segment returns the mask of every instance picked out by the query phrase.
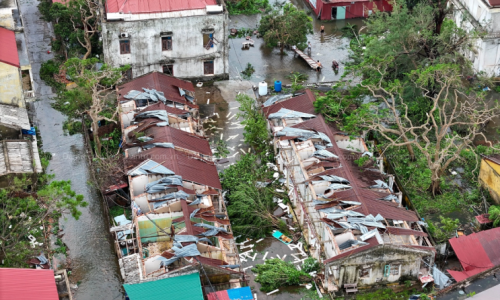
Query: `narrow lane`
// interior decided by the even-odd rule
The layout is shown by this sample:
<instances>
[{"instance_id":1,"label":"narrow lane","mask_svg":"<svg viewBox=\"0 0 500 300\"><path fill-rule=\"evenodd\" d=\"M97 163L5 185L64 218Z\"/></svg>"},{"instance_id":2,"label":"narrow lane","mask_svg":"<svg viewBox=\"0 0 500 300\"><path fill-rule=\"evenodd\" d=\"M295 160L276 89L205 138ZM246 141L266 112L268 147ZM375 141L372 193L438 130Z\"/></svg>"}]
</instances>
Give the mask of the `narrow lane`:
<instances>
[{"instance_id":1,"label":"narrow lane","mask_svg":"<svg viewBox=\"0 0 500 300\"><path fill-rule=\"evenodd\" d=\"M52 153L53 157L48 168L48 172L54 174L56 180L71 180L73 189L79 194L83 194L89 206L82 209L82 215L78 221L70 218L60 220L61 227L65 231L62 239L67 245L69 249L68 253L72 271L70 278L72 283L78 283L78 288L75 295L75 300L100 299L123 299L119 270L113 248L108 238L107 227L107 217L103 214L102 201L95 189L90 184L89 170L85 157L85 148L82 135L66 136L61 127L66 118L50 106L50 99L55 96L50 87L44 84L39 75L41 63L49 59L53 58L53 54L47 53L50 49L50 42L53 35L53 30L51 25L41 20L38 8L39 1L33 0L20 0L19 4L27 42L28 54L31 64L37 101L33 104L35 108L34 122L40 131L43 144L43 150Z\"/></svg>"}]
</instances>

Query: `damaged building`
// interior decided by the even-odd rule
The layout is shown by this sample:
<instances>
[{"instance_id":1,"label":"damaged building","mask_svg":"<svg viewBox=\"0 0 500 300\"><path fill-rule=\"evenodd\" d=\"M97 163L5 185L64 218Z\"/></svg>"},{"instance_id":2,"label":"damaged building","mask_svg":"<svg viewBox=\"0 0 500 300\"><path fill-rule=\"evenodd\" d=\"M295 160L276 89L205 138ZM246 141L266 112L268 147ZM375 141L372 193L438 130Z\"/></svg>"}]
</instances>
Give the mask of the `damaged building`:
<instances>
[{"instance_id":1,"label":"damaged building","mask_svg":"<svg viewBox=\"0 0 500 300\"><path fill-rule=\"evenodd\" d=\"M110 229L116 238L115 245L119 258L121 272L126 285L147 282L197 273L204 295L214 291L244 286L245 282L225 205L221 193L221 185L208 140L204 135L197 116L198 112L192 83L157 72L149 74L118 87L118 102L122 109L121 118L125 156L124 162L132 211L132 221L123 216L115 218L115 226Z\"/></svg>"},{"instance_id":2,"label":"damaged building","mask_svg":"<svg viewBox=\"0 0 500 300\"><path fill-rule=\"evenodd\" d=\"M132 66L127 77L134 78L155 71L161 72L181 78L203 80L211 80L215 78L227 79L229 70L228 61L228 14L223 0L194 0L186 1L178 0L170 1L148 0L107 0L105 6L105 14L102 21L102 34L104 57L106 63L116 67L126 65Z\"/></svg>"},{"instance_id":3,"label":"damaged building","mask_svg":"<svg viewBox=\"0 0 500 300\"><path fill-rule=\"evenodd\" d=\"M324 288L330 292L342 290L356 291L358 287L395 282L403 278L418 278L422 282L432 281L431 269L434 259L434 249L422 227L424 223L420 221L416 213L404 207L401 192L396 192L397 188L393 176L384 173L382 159L375 159L362 138L352 138L341 132L332 125L326 123L322 116L315 114L313 103L315 99L314 95L309 89L303 94L295 97L275 96L266 101L263 108L273 139L276 153L277 165L286 178L290 197L297 220L301 225L312 256L320 260L325 266ZM359 159L365 156L370 158Z\"/></svg>"}]
</instances>

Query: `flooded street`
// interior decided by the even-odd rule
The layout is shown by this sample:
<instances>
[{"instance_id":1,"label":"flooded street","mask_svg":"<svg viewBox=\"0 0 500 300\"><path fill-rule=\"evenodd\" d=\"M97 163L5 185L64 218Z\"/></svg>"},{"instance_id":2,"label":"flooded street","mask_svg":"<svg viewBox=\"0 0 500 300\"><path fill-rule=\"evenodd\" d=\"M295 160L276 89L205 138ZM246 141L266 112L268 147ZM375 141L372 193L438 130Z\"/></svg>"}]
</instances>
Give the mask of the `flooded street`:
<instances>
[{"instance_id":1,"label":"flooded street","mask_svg":"<svg viewBox=\"0 0 500 300\"><path fill-rule=\"evenodd\" d=\"M50 162L47 172L55 175L55 180L71 180L73 190L78 194L82 194L89 206L81 209L82 213L78 222L70 217L60 219L60 227L64 230L62 240L68 247L68 255L72 272L69 278L72 284L78 284L74 299L79 300L108 299L123 299L121 279L115 254L109 239L107 216L103 214L102 201L97 192L90 184L89 168L85 156L85 148L82 135L65 136L62 127L65 117L50 106L50 99L55 96L52 91L40 78L39 74L41 63L49 59L53 58L53 54L47 52L50 48L50 41L53 34L52 26L41 20L37 7L39 2L32 0L21 0L19 3L25 30L37 101L33 104L35 111L33 122L40 132L43 144L43 151L52 153L53 158ZM65 267L62 262L58 267Z\"/></svg>"},{"instance_id":2,"label":"flooded street","mask_svg":"<svg viewBox=\"0 0 500 300\"><path fill-rule=\"evenodd\" d=\"M309 77L306 82L312 83L339 81L344 71L344 63L348 58L348 51L349 39L342 38L340 29L349 23L358 25L359 29L363 24L363 19L338 20L326 22L318 20L311 14L313 18L313 34L308 35L308 40L312 45L311 57L316 61L318 60L323 64L323 68L321 72L314 71L310 67L303 59L296 55L290 50L285 50L285 54L281 55L278 48L268 48L262 38L251 37L255 42L255 46L242 51L242 43L246 38L229 38L230 52L229 51L230 79L237 79L241 78L241 71L245 69L248 63L252 64L255 71L249 80L256 82L265 80L270 84L276 80L281 80L285 85L291 81L285 77L292 72L299 72L307 74ZM235 16L230 16L229 28L247 28L256 29L262 15L254 15L250 16L240 15ZM308 12L312 11L302 0L295 0L291 2L298 7ZM337 60L340 64L338 72L334 72L331 66L332 60ZM321 36L320 31L320 25L325 25L325 33Z\"/></svg>"}]
</instances>

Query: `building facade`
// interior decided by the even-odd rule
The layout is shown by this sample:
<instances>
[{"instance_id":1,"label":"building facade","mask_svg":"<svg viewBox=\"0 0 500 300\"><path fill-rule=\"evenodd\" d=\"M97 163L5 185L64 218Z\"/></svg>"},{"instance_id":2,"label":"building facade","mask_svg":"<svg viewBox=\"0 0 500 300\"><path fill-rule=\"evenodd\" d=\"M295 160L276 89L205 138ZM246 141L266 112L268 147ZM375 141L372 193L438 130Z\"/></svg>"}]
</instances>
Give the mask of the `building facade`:
<instances>
[{"instance_id":1,"label":"building facade","mask_svg":"<svg viewBox=\"0 0 500 300\"><path fill-rule=\"evenodd\" d=\"M484 72L491 76L500 76L500 0L453 0L452 4L454 7L454 20L458 26L466 30L471 30L473 29L486 32L486 36L476 41L475 48L463 54L472 61L474 69L478 72Z\"/></svg>"},{"instance_id":2,"label":"building facade","mask_svg":"<svg viewBox=\"0 0 500 300\"><path fill-rule=\"evenodd\" d=\"M403 276L408 276L423 282L427 279L434 260L434 248L428 238L416 213L405 208L393 176L384 173L382 160L375 158L362 138L350 138L332 125L327 124L321 114L315 114L314 106L315 96L309 89L304 94L290 98L271 98L264 103L263 111L268 120L269 129L273 133L277 167L285 176L289 190L289 196L297 219L303 229L304 238L309 246L310 254L325 265L324 289L330 292L336 292L344 289L346 284L352 288L362 286L395 282Z\"/></svg>"},{"instance_id":3,"label":"building facade","mask_svg":"<svg viewBox=\"0 0 500 300\"><path fill-rule=\"evenodd\" d=\"M366 18L373 12L375 8L380 11L385 11L389 12L392 11L392 5L386 0L378 0L374 1L362 0L349 1L341 0L305 0L313 10L318 19L325 20L339 20L357 18Z\"/></svg>"},{"instance_id":4,"label":"building facade","mask_svg":"<svg viewBox=\"0 0 500 300\"><path fill-rule=\"evenodd\" d=\"M131 65L131 71L128 75L133 78L155 71L186 79L208 80L216 78L228 79L228 32L227 28L228 16L223 0L160 1L152 0L141 1L137 0L108 0L105 7L106 12L102 22L102 34L105 62L116 67L126 65Z\"/></svg>"}]
</instances>

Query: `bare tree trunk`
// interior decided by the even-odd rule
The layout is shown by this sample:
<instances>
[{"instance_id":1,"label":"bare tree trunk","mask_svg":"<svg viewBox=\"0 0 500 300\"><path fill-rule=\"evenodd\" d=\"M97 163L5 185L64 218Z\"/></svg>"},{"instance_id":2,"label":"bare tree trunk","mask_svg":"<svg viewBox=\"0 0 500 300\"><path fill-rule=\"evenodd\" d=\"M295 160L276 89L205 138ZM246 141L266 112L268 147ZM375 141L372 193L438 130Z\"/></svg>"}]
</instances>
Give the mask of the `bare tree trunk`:
<instances>
[{"instance_id":1,"label":"bare tree trunk","mask_svg":"<svg viewBox=\"0 0 500 300\"><path fill-rule=\"evenodd\" d=\"M284 43L280 43L280 54L283 54L284 52Z\"/></svg>"},{"instance_id":2,"label":"bare tree trunk","mask_svg":"<svg viewBox=\"0 0 500 300\"><path fill-rule=\"evenodd\" d=\"M406 145L408 152L411 161L415 161L416 160L413 148L414 147L410 144L408 144ZM404 139L407 141L409 140L405 137Z\"/></svg>"},{"instance_id":3,"label":"bare tree trunk","mask_svg":"<svg viewBox=\"0 0 500 300\"><path fill-rule=\"evenodd\" d=\"M440 184L441 182L441 178L442 172L440 168L436 168L436 169L431 168L431 184L428 189L432 194L434 196L441 194Z\"/></svg>"},{"instance_id":4,"label":"bare tree trunk","mask_svg":"<svg viewBox=\"0 0 500 300\"><path fill-rule=\"evenodd\" d=\"M87 59L91 54L92 50L92 46L90 38L88 35L89 34L85 32L84 35L85 43L85 47L87 51L83 57L82 59Z\"/></svg>"},{"instance_id":5,"label":"bare tree trunk","mask_svg":"<svg viewBox=\"0 0 500 300\"><path fill-rule=\"evenodd\" d=\"M101 144L98 133L99 129L97 118L93 118L91 115L92 122L93 140L94 140L95 148L96 155L99 157L101 156Z\"/></svg>"}]
</instances>

